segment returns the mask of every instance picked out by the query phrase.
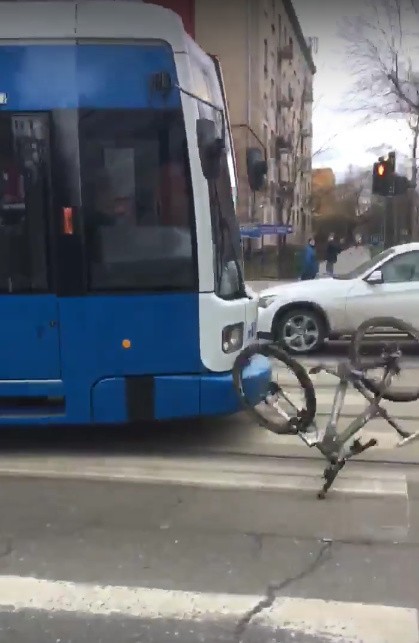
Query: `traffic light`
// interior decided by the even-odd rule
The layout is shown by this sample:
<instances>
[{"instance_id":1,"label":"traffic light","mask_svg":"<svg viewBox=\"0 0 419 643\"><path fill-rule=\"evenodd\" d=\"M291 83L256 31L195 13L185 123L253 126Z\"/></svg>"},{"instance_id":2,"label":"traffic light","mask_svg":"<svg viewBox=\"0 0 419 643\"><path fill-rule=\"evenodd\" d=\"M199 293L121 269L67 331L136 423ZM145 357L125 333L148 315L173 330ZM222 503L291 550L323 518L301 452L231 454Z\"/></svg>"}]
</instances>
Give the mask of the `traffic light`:
<instances>
[{"instance_id":1,"label":"traffic light","mask_svg":"<svg viewBox=\"0 0 419 643\"><path fill-rule=\"evenodd\" d=\"M394 195L397 196L406 194L409 188L413 187L412 183L406 176L402 176L395 173L394 180Z\"/></svg>"},{"instance_id":2,"label":"traffic light","mask_svg":"<svg viewBox=\"0 0 419 643\"><path fill-rule=\"evenodd\" d=\"M396 154L393 150L392 152L389 152L387 161L390 169L394 174L396 167Z\"/></svg>"},{"instance_id":3,"label":"traffic light","mask_svg":"<svg viewBox=\"0 0 419 643\"><path fill-rule=\"evenodd\" d=\"M373 169L372 193L377 195L386 196L392 195L394 168L392 159L384 159L374 163Z\"/></svg>"}]
</instances>

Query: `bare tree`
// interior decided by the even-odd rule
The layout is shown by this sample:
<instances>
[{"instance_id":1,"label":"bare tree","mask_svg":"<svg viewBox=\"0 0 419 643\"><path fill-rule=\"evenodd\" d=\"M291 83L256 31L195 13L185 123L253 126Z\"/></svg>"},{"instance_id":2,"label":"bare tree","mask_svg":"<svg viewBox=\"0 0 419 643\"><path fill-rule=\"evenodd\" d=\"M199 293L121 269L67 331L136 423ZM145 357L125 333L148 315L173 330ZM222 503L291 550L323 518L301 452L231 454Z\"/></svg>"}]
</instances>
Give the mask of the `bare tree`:
<instances>
[{"instance_id":1,"label":"bare tree","mask_svg":"<svg viewBox=\"0 0 419 643\"><path fill-rule=\"evenodd\" d=\"M408 124L412 134L412 140L411 151L412 155L411 160L411 176L412 182L415 187L417 186L418 164L419 140L419 114L417 115L412 115L408 122Z\"/></svg>"},{"instance_id":2,"label":"bare tree","mask_svg":"<svg viewBox=\"0 0 419 643\"><path fill-rule=\"evenodd\" d=\"M418 56L414 56L419 40L419 0L366 0L364 14L343 21L341 32L346 44L346 53L351 62L354 81L350 96L346 97L345 109L359 113L364 122L383 119L394 119L404 124L411 138L411 178L413 186L417 185L419 142L419 71ZM412 235L416 235L416 198L411 194L411 221L409 226Z\"/></svg>"},{"instance_id":3,"label":"bare tree","mask_svg":"<svg viewBox=\"0 0 419 643\"><path fill-rule=\"evenodd\" d=\"M411 31L411 25L418 23L411 0L367 0L364 14L343 20L341 32L346 44L346 52L351 64L354 77L353 91L346 109L363 113L367 119L387 117L399 118L419 114L419 75L414 68L413 51L415 44L414 39L419 37L419 23L415 33Z\"/></svg>"},{"instance_id":4,"label":"bare tree","mask_svg":"<svg viewBox=\"0 0 419 643\"><path fill-rule=\"evenodd\" d=\"M287 227L291 223L296 194L305 174L311 174L313 161L332 148L333 141L340 135L339 131L332 132L318 147L312 149L312 116L318 108L322 99L318 98L313 104L311 118L306 117L306 97L311 88L306 84L297 96L293 96L292 109L291 137L285 143L284 155L281 165L281 173L279 182L283 216L282 221ZM306 214L308 209L312 212L314 204L311 190L300 204ZM307 145L306 141L311 139L311 142Z\"/></svg>"}]
</instances>

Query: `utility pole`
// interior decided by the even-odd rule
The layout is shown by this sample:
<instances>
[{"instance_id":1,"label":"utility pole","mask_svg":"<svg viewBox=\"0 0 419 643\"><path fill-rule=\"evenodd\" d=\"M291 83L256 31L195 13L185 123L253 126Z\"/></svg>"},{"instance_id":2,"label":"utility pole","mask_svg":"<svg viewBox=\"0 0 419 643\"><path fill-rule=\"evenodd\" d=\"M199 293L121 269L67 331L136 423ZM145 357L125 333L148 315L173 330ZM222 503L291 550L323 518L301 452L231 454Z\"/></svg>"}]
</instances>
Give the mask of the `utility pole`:
<instances>
[{"instance_id":1,"label":"utility pole","mask_svg":"<svg viewBox=\"0 0 419 643\"><path fill-rule=\"evenodd\" d=\"M384 230L385 235L384 244L384 249L391 247L395 244L395 227L393 201L393 196L387 196L385 200Z\"/></svg>"}]
</instances>

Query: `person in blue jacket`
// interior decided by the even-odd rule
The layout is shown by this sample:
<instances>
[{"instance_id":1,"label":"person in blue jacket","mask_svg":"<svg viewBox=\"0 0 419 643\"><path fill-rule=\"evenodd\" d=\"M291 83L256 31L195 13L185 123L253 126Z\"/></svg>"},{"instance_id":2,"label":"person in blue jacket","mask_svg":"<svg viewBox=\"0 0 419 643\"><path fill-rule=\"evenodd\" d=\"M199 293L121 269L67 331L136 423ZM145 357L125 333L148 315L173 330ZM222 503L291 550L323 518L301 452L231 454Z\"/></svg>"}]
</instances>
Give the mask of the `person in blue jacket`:
<instances>
[{"instance_id":1,"label":"person in blue jacket","mask_svg":"<svg viewBox=\"0 0 419 643\"><path fill-rule=\"evenodd\" d=\"M308 280L315 279L317 275L319 270L319 266L315 244L315 238L310 238L307 245L303 251L301 271L300 280Z\"/></svg>"}]
</instances>

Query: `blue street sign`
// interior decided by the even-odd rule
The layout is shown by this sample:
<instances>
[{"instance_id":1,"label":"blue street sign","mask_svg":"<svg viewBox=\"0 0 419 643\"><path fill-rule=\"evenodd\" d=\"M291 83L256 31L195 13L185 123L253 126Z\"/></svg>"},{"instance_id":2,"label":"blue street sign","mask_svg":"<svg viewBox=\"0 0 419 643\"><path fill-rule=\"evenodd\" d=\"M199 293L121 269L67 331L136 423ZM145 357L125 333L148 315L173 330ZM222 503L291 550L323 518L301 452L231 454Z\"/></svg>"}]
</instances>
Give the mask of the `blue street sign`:
<instances>
[{"instance_id":1,"label":"blue street sign","mask_svg":"<svg viewBox=\"0 0 419 643\"><path fill-rule=\"evenodd\" d=\"M262 235L282 235L291 234L293 231L293 226L288 224L288 226L276 224L261 224L259 227Z\"/></svg>"},{"instance_id":2,"label":"blue street sign","mask_svg":"<svg viewBox=\"0 0 419 643\"><path fill-rule=\"evenodd\" d=\"M251 226L247 227L241 227L240 229L241 237L250 238L259 238L261 235L260 231L258 226L254 226L250 227Z\"/></svg>"},{"instance_id":3,"label":"blue street sign","mask_svg":"<svg viewBox=\"0 0 419 643\"><path fill-rule=\"evenodd\" d=\"M242 237L253 238L259 238L263 236L272 235L285 235L293 233L293 225L287 225L289 226L278 224L260 224L252 226L240 226L240 232Z\"/></svg>"}]
</instances>

